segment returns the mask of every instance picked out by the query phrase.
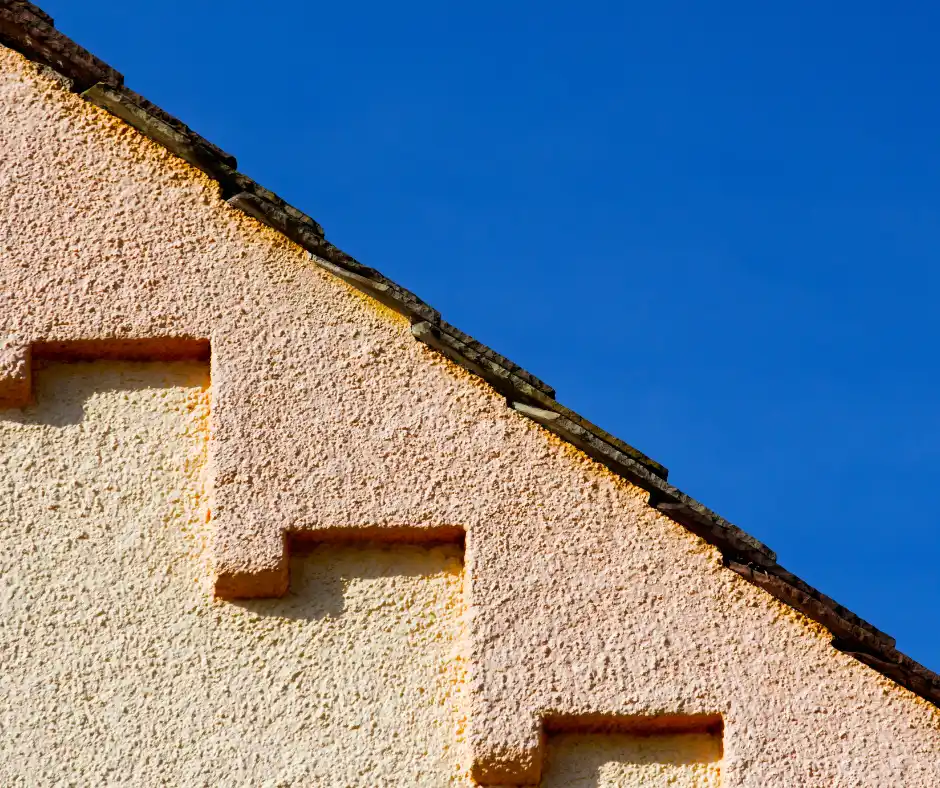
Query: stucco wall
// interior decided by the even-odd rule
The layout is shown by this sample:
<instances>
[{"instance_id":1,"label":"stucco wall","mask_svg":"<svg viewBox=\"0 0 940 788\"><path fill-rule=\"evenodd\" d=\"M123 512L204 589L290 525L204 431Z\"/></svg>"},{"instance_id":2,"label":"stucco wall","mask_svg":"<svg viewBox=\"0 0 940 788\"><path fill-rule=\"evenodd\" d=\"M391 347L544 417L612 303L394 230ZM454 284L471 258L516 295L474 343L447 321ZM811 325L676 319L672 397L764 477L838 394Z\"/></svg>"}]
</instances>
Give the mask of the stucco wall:
<instances>
[{"instance_id":1,"label":"stucco wall","mask_svg":"<svg viewBox=\"0 0 940 788\"><path fill-rule=\"evenodd\" d=\"M414 786L471 785L463 734L462 548L319 544L294 551L291 592L284 599L229 602L213 599L204 477L209 413L208 368L193 362L147 363L100 361L49 365L36 372L36 405L0 416L0 653L4 654L0 691L0 785ZM545 788L672 785L681 788L713 787L721 749L713 737L562 736L552 737Z\"/></svg>"},{"instance_id":2,"label":"stucco wall","mask_svg":"<svg viewBox=\"0 0 940 788\"><path fill-rule=\"evenodd\" d=\"M513 412L487 387L412 340L406 323L310 265L298 248L222 203L212 182L105 113L70 95L15 54L0 50L0 216L4 254L0 262L0 314L11 348L37 343L186 336L212 339L212 416L208 459L214 558L231 578L276 576L285 531L316 538L418 539L466 531L466 732L474 773L487 783L533 779L542 765L542 721L589 728L597 722L632 728L720 716L723 723L722 786L935 786L940 784L940 715L936 709L829 645L827 633L722 567L716 551L647 506L647 496Z\"/></svg>"},{"instance_id":3,"label":"stucco wall","mask_svg":"<svg viewBox=\"0 0 940 788\"><path fill-rule=\"evenodd\" d=\"M706 734L690 734L674 736L637 737L614 733L610 734L560 734L551 738L546 761L546 775L541 785L545 788L720 788L720 739Z\"/></svg>"},{"instance_id":4,"label":"stucco wall","mask_svg":"<svg viewBox=\"0 0 940 788\"><path fill-rule=\"evenodd\" d=\"M213 600L203 480L208 409L207 368L192 363L148 364L98 362L55 366L39 374L37 406L0 418L0 652L4 658L0 682L0 785L175 786L442 785L459 782L468 765L461 755L459 622L462 610L462 556L459 548L324 546L294 558L292 592L283 599L232 603Z\"/></svg>"}]
</instances>

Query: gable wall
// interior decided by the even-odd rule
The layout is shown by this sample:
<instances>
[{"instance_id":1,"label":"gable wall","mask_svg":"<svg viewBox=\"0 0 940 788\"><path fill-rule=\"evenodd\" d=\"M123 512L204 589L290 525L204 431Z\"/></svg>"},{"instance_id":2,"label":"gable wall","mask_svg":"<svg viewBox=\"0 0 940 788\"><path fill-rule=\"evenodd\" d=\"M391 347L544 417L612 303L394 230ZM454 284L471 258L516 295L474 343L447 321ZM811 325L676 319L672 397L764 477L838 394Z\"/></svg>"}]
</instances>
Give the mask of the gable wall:
<instances>
[{"instance_id":1,"label":"gable wall","mask_svg":"<svg viewBox=\"0 0 940 788\"><path fill-rule=\"evenodd\" d=\"M718 552L645 505L647 496L510 410L495 392L412 340L407 323L309 264L300 249L221 202L215 184L109 115L81 101L13 52L0 49L0 238L0 329L13 349L38 342L91 342L179 337L210 339L212 417L207 473L216 553L234 578L275 572L287 531L313 538L418 540L466 534L466 624L468 738L477 775L488 782L531 779L539 772L542 720L576 730L602 720L623 728L649 726L650 720L722 719L724 786L809 785L940 785L940 715L935 708L829 646L829 634L721 567Z\"/></svg>"}]
</instances>

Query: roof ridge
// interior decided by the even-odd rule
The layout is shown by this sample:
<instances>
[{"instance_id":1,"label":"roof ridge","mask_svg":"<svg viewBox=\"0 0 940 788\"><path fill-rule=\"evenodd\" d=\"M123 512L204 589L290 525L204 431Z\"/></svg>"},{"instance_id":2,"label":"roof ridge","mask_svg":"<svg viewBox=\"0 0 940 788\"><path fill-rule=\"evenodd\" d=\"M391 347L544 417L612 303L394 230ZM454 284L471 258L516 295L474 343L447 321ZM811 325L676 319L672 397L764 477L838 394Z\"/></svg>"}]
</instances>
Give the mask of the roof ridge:
<instances>
[{"instance_id":1,"label":"roof ridge","mask_svg":"<svg viewBox=\"0 0 940 788\"><path fill-rule=\"evenodd\" d=\"M895 640L780 566L774 551L667 482L668 469L556 401L554 389L518 365L441 319L440 313L411 292L327 242L322 227L310 217L238 171L236 159L145 98L124 86L124 76L55 29L52 17L27 0L0 0L0 42L56 73L72 92L108 111L217 181L227 203L278 231L305 249L313 262L410 319L414 337L484 380L506 397L509 406L581 450L622 477L650 493L649 504L720 550L727 568L828 629L833 636L832 647L854 657L940 708L940 676L896 649Z\"/></svg>"}]
</instances>

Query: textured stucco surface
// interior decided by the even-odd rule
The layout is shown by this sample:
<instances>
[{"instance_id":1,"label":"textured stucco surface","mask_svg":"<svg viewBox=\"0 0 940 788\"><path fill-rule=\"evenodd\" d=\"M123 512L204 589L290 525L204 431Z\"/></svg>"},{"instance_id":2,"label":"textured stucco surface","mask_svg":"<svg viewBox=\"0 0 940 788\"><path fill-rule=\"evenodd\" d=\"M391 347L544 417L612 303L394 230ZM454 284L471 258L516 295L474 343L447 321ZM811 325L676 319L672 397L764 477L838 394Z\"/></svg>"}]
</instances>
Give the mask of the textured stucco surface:
<instances>
[{"instance_id":1,"label":"textured stucco surface","mask_svg":"<svg viewBox=\"0 0 940 788\"><path fill-rule=\"evenodd\" d=\"M721 714L724 723L723 786L935 786L940 784L940 712L831 646L826 632L720 566L718 552L647 506L647 496L512 411L489 388L412 340L406 323L308 264L299 248L223 204L213 183L112 117L68 94L14 53L0 50L0 240L0 318L14 348L32 343L106 340L186 336L212 339L212 409L209 468L214 556L228 587L270 592L283 582L283 532L395 539L466 530L467 730L475 775L488 783L535 780L541 766L543 718L591 719Z\"/></svg>"},{"instance_id":2,"label":"textured stucco surface","mask_svg":"<svg viewBox=\"0 0 940 788\"><path fill-rule=\"evenodd\" d=\"M203 480L208 397L205 365L98 362L54 366L39 373L37 406L0 416L0 650L0 786L157 786L399 786L465 784L466 759L461 760L459 624L461 615L462 557L459 548L321 546L293 559L292 593L282 599L233 603L212 599Z\"/></svg>"},{"instance_id":3,"label":"textured stucco surface","mask_svg":"<svg viewBox=\"0 0 940 788\"><path fill-rule=\"evenodd\" d=\"M541 788L720 788L721 740L705 734L639 737L616 734L559 734L549 738L545 772Z\"/></svg>"}]
</instances>

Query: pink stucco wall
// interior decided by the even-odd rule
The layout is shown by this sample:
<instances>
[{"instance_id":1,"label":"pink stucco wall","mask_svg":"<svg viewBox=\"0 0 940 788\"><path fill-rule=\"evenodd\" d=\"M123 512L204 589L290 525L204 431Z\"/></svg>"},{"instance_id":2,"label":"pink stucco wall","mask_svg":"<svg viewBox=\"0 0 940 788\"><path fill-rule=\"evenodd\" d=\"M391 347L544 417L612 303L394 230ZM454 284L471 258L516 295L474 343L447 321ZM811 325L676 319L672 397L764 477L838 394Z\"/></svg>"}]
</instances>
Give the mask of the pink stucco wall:
<instances>
[{"instance_id":1,"label":"pink stucco wall","mask_svg":"<svg viewBox=\"0 0 940 788\"><path fill-rule=\"evenodd\" d=\"M647 496L526 420L483 384L413 340L406 322L311 265L299 248L221 202L214 183L117 120L67 92L15 53L0 48L0 329L7 398L21 396L26 349L64 354L165 356L198 355L211 343L211 509L221 594L275 594L286 580L285 533L329 539L452 540L466 533L469 737L476 776L486 783L536 781L541 764L543 723L576 732L605 724L625 730L692 730L723 724L722 786L898 786L924 788L940 785L940 711L830 646L828 633L723 568L717 551L647 506Z\"/></svg>"}]
</instances>

